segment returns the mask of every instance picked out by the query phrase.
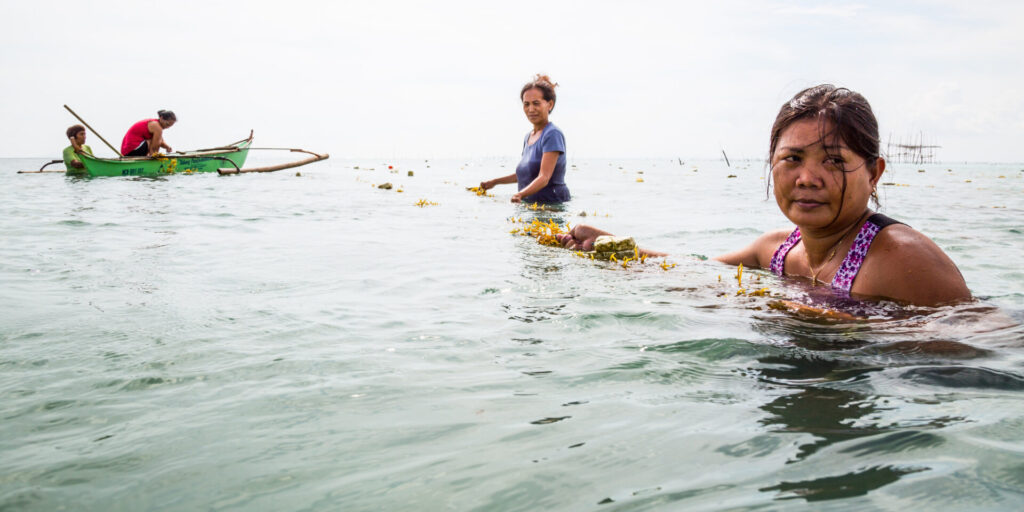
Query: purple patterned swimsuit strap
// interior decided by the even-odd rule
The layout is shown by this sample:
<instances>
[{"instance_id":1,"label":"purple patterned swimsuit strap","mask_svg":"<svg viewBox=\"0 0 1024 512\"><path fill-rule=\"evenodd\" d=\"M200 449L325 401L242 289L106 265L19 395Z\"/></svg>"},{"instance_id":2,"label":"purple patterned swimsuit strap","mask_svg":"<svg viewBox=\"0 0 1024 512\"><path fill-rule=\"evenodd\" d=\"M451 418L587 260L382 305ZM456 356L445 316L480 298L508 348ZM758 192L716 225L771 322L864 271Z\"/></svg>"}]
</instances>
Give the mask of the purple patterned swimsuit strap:
<instances>
[{"instance_id":1,"label":"purple patterned swimsuit strap","mask_svg":"<svg viewBox=\"0 0 1024 512\"><path fill-rule=\"evenodd\" d=\"M854 280L862 265L865 257L875 237L882 228L869 218L862 226L854 240L849 251L834 275L831 285L834 289L849 293Z\"/></svg>"},{"instance_id":2,"label":"purple patterned swimsuit strap","mask_svg":"<svg viewBox=\"0 0 1024 512\"><path fill-rule=\"evenodd\" d=\"M780 245L774 254L771 261L769 270L779 276L784 276L784 263L789 251L800 241L801 237L799 228L796 228L789 236L784 243Z\"/></svg>"}]
</instances>

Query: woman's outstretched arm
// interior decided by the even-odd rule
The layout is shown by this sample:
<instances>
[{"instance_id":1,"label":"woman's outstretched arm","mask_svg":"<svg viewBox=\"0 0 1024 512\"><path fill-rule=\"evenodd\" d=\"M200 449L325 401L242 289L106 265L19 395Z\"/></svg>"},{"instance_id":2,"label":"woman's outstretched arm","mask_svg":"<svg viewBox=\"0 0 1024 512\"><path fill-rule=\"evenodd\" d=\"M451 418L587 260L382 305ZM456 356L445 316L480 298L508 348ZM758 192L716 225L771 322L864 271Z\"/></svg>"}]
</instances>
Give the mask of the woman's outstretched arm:
<instances>
[{"instance_id":1,"label":"woman's outstretched arm","mask_svg":"<svg viewBox=\"0 0 1024 512\"><path fill-rule=\"evenodd\" d=\"M517 183L517 177L514 173L509 175L481 182L479 186L482 190L487 190L499 184L508 184Z\"/></svg>"},{"instance_id":2,"label":"woman's outstretched arm","mask_svg":"<svg viewBox=\"0 0 1024 512\"><path fill-rule=\"evenodd\" d=\"M593 250L595 240L600 236L613 236L610 233L588 225L577 225L572 228L568 234L557 235L556 238L566 249L585 251ZM638 248L640 253L649 257L663 257L669 254L661 252L642 248Z\"/></svg>"}]
</instances>

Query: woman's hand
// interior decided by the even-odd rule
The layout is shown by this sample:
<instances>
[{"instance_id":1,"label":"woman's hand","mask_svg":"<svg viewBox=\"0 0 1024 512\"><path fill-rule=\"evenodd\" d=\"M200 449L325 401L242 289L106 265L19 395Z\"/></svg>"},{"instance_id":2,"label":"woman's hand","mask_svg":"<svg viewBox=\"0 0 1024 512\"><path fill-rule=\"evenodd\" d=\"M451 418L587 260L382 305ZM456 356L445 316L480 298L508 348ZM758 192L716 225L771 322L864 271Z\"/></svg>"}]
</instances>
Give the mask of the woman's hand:
<instances>
[{"instance_id":1,"label":"woman's hand","mask_svg":"<svg viewBox=\"0 0 1024 512\"><path fill-rule=\"evenodd\" d=\"M607 235L612 235L609 233L587 225L577 225L572 228L568 234L564 234L556 235L556 238L566 249L588 251L593 250L593 246L595 241L598 236Z\"/></svg>"},{"instance_id":2,"label":"woman's hand","mask_svg":"<svg viewBox=\"0 0 1024 512\"><path fill-rule=\"evenodd\" d=\"M614 236L610 233L588 225L577 225L572 228L568 234L563 234L555 235L556 239L566 248L571 250L588 251L594 250L594 246L596 239L600 236ZM663 252L646 249L638 247L639 254L657 258L669 256Z\"/></svg>"},{"instance_id":3,"label":"woman's hand","mask_svg":"<svg viewBox=\"0 0 1024 512\"><path fill-rule=\"evenodd\" d=\"M511 197L510 201L513 203L520 203L522 200L522 196L520 193L516 193Z\"/></svg>"},{"instance_id":4,"label":"woman's hand","mask_svg":"<svg viewBox=\"0 0 1024 512\"><path fill-rule=\"evenodd\" d=\"M510 184L517 183L517 179L516 174L510 174L505 176L504 176L490 180L482 181L479 186L479 188L485 191L494 187L499 184Z\"/></svg>"}]
</instances>

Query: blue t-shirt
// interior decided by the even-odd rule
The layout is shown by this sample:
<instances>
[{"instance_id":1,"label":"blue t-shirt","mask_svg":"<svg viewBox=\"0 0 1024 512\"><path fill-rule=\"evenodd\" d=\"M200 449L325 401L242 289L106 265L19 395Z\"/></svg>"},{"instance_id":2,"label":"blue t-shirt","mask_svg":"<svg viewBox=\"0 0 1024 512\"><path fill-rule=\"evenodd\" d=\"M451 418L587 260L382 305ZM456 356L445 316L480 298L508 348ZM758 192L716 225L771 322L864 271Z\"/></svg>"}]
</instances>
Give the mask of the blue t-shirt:
<instances>
[{"instance_id":1,"label":"blue t-shirt","mask_svg":"<svg viewBox=\"0 0 1024 512\"><path fill-rule=\"evenodd\" d=\"M570 194L564 180L566 169L566 147L563 133L552 123L548 123L544 128L539 138L532 145L528 144L531 133L526 134L523 147L522 158L516 169L516 173L519 190L523 190L538 177L543 153L556 151L560 153L550 180L548 184L538 192L530 196L523 198L523 202L564 202L570 200Z\"/></svg>"}]
</instances>

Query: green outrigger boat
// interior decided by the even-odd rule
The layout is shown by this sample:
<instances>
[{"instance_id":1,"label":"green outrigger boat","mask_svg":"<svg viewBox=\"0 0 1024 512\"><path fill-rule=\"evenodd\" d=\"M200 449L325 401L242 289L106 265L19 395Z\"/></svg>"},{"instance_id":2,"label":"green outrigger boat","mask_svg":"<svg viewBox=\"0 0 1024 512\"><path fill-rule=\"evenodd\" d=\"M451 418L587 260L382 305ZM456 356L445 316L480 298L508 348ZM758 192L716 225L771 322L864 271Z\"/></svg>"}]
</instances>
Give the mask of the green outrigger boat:
<instances>
[{"instance_id":1,"label":"green outrigger boat","mask_svg":"<svg viewBox=\"0 0 1024 512\"><path fill-rule=\"evenodd\" d=\"M253 137L251 133L248 138L224 146L152 157L124 157L111 159L94 157L90 154L77 154L84 166L84 172L75 173L91 177L122 176L156 177L177 174L187 174L216 172L221 169L241 170L248 155Z\"/></svg>"}]
</instances>

